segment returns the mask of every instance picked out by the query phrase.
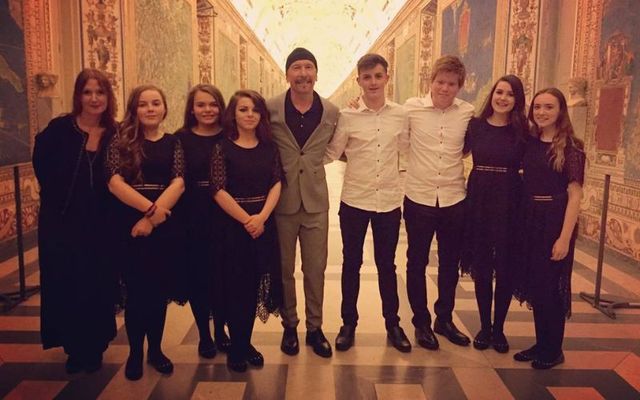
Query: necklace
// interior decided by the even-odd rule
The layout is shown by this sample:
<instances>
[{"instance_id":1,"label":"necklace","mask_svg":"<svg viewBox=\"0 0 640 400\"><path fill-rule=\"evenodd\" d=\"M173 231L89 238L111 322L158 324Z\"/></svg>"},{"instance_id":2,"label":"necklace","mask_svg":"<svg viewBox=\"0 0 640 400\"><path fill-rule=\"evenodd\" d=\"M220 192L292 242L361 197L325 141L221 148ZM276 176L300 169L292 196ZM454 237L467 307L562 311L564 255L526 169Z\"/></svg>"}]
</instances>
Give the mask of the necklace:
<instances>
[{"instance_id":1,"label":"necklace","mask_svg":"<svg viewBox=\"0 0 640 400\"><path fill-rule=\"evenodd\" d=\"M89 183L92 190L94 186L93 184L94 182L93 175L93 166L98 154L98 151L92 152L88 151L85 146L85 154L88 162L89 168Z\"/></svg>"}]
</instances>

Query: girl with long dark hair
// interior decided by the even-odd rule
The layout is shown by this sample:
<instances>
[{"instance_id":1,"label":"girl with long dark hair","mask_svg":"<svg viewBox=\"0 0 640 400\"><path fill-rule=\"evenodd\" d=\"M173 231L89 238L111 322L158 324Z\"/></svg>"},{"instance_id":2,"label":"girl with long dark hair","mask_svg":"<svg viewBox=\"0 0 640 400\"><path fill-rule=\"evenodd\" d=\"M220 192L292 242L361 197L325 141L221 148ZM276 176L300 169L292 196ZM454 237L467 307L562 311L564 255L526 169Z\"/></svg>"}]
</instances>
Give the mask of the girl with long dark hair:
<instances>
[{"instance_id":1,"label":"girl with long dark hair","mask_svg":"<svg viewBox=\"0 0 640 400\"><path fill-rule=\"evenodd\" d=\"M213 198L225 212L220 228L226 233L221 244L224 250L220 254L220 278L224 285L225 310L228 316L231 344L227 360L227 367L236 372L244 372L249 364L259 367L265 363L261 353L250 344L256 314L264 322L271 313L276 313L281 303L282 290L279 251L276 228L272 212L278 201L283 178L280 156L271 136L269 116L264 99L256 91L244 90L235 93L230 100L223 119L226 138L215 146L211 162L211 190Z\"/></svg>"},{"instance_id":2,"label":"girl with long dark hair","mask_svg":"<svg viewBox=\"0 0 640 400\"><path fill-rule=\"evenodd\" d=\"M143 344L146 336L148 344L147 362L160 372L166 374L173 372L173 363L162 353L161 346L168 300L186 301L180 290L178 269L182 264L183 225L179 223L179 215L172 216L172 209L184 191L184 159L182 147L177 137L160 131L160 126L167 113L166 99L162 91L153 85L145 85L133 88L127 103L126 114L119 131L110 144L106 165L109 189L120 202L115 215L118 250L122 254L123 276L126 289L125 322L129 343L130 351L125 370L126 377L131 380L140 379L143 373Z\"/></svg>"},{"instance_id":3,"label":"girl with long dark hair","mask_svg":"<svg viewBox=\"0 0 640 400\"><path fill-rule=\"evenodd\" d=\"M532 361L532 367L538 369L549 369L565 361L562 349L565 321L571 314L571 277L577 228L577 223L584 179L585 157L582 141L575 136L568 113L566 99L557 88L546 88L535 94L529 112L529 120L533 123L532 135L527 142L526 149L523 159L524 177L524 210L522 250L520 282L514 294L521 302L525 302L533 309L536 337L535 345L514 355L514 360L526 362Z\"/></svg>"},{"instance_id":4,"label":"girl with long dark hair","mask_svg":"<svg viewBox=\"0 0 640 400\"><path fill-rule=\"evenodd\" d=\"M510 349L504 333L504 324L511 300L513 288L514 258L518 206L521 196L521 179L519 174L528 124L525 113L525 98L523 86L519 78L513 75L505 75L496 82L486 100L479 116L470 121L465 140L465 148L473 154L473 169L469 177L466 202L467 218L465 245L462 260L463 271L470 273L474 281L476 298L482 327L473 340L474 347L481 350L490 347L503 354ZM494 306L493 322L491 316L492 302ZM495 290L491 287L495 275Z\"/></svg>"},{"instance_id":5,"label":"girl with long dark hair","mask_svg":"<svg viewBox=\"0 0 640 400\"><path fill-rule=\"evenodd\" d=\"M213 148L225 136L221 134L222 128L222 116L225 110L225 104L221 92L214 86L207 84L198 84L191 89L188 95L184 113L184 124L176 134L180 139L184 150L186 166L186 191L184 197L187 222L187 266L189 302L196 322L200 338L198 346L198 354L205 358L213 358L216 354L216 349L227 352L231 342L225 332L225 316L219 295L222 290L220 281L216 279L217 262L215 254L221 250L218 246L223 233L220 228L221 209L211 198L209 188L210 162ZM213 316L215 343L212 339L209 322Z\"/></svg>"}]
</instances>

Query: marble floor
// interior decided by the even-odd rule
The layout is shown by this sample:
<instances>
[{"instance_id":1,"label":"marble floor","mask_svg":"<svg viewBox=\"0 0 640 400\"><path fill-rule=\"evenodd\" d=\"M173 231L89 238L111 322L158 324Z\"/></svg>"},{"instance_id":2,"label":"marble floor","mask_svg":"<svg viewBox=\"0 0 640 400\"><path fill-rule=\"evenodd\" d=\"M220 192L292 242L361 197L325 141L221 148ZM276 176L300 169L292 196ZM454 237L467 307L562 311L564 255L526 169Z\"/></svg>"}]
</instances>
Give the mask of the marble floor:
<instances>
[{"instance_id":1,"label":"marble floor","mask_svg":"<svg viewBox=\"0 0 640 400\"><path fill-rule=\"evenodd\" d=\"M579 291L592 292L596 266L595 247L588 243L579 243L573 277L573 316L567 325L564 345L566 362L553 370L537 371L512 359L513 353L533 344L532 313L514 301L505 328L512 349L509 354L458 347L440 337L441 349L435 352L416 347L408 354L399 353L387 343L381 311L371 237L367 237L359 305L360 318L355 346L347 352L335 352L331 359L320 358L308 347L302 347L299 355L290 358L278 349L282 330L278 319L272 318L265 324L256 321L253 343L265 356L266 366L241 374L228 372L224 354L209 361L197 357L198 336L189 307L170 305L164 339L164 352L175 362L175 372L169 376L163 376L145 365L144 378L136 382L126 381L123 371L128 350L122 315L118 316L118 335L105 354L104 367L96 373L67 375L64 370L65 354L59 349L43 351L39 342L39 296L35 295L8 313L0 313L0 399L89 399L302 399L306 400L403 399L640 399L640 310L619 310L616 319L610 319L579 298ZM341 245L337 209L344 163L327 166L332 206L330 213L329 256L325 288L324 331L332 343L339 329ZM606 259L603 292L640 298L640 268L612 255ZM472 336L480 329L472 281L466 276L459 283L454 321L461 330ZM411 315L405 289L406 236L402 227L397 254L401 324L412 340ZM0 292L10 290L7 286L17 281L16 259L0 262ZM26 253L28 284L38 284L37 253L32 249ZM427 271L430 308L436 295L436 269L431 266ZM302 299L302 275L297 272L298 292ZM303 316L303 305L299 303L299 313Z\"/></svg>"}]
</instances>

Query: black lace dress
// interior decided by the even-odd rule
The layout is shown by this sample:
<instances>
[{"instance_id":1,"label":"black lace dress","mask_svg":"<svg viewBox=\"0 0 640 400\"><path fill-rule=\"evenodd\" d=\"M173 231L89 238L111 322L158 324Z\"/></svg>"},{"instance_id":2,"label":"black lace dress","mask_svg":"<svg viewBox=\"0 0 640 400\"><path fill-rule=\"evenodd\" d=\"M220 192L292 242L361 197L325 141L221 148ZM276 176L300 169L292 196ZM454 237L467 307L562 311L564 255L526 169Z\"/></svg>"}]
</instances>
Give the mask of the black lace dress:
<instances>
[{"instance_id":1,"label":"black lace dress","mask_svg":"<svg viewBox=\"0 0 640 400\"><path fill-rule=\"evenodd\" d=\"M186 190L181 201L186 212L187 232L187 284L191 299L196 298L207 304L212 304L217 307L217 302L210 301L221 291L215 278L217 268L215 255L219 250L219 242L224 233L220 228L220 220L224 213L213 199L209 188L210 184L210 162L214 146L223 139L223 135L205 136L198 135L189 130L181 130L175 135L179 137L184 150L186 167L185 178Z\"/></svg>"},{"instance_id":2,"label":"black lace dress","mask_svg":"<svg viewBox=\"0 0 640 400\"><path fill-rule=\"evenodd\" d=\"M465 245L461 264L464 272L470 273L472 277L491 275L493 269L508 268L513 267L515 240L517 229L519 204L522 194L522 180L519 173L524 151L524 138L518 136L511 124L500 127L491 125L484 119L474 118L470 122L465 139L465 148L472 153L474 167L470 174L467 186L466 208Z\"/></svg>"},{"instance_id":3,"label":"black lace dress","mask_svg":"<svg viewBox=\"0 0 640 400\"><path fill-rule=\"evenodd\" d=\"M187 301L184 279L185 227L182 208L177 204L172 210L172 214L166 221L155 228L148 237L131 237L131 229L143 216L141 212L118 201L113 210L113 230L125 284L128 292L135 286L134 292L156 298L160 297L183 304ZM106 173L108 178L116 174L122 175L126 182L149 200L154 201L158 198L175 177L184 177L185 168L183 150L178 137L166 133L162 138L156 141L145 140L143 147L144 156L141 165L141 178L137 179L122 173L120 157L115 138L110 142L106 164Z\"/></svg>"},{"instance_id":4,"label":"black lace dress","mask_svg":"<svg viewBox=\"0 0 640 400\"><path fill-rule=\"evenodd\" d=\"M44 348L63 346L67 354L95 356L102 353L116 334L115 307L118 300L117 273L109 258L109 244L106 232L106 207L109 196L102 169L106 145L114 132L106 131L96 153L86 150L88 135L77 126L73 116L67 115L51 121L45 130L36 136L33 158L33 165L40 187L40 205L38 235L41 294L41 337Z\"/></svg>"},{"instance_id":5,"label":"black lace dress","mask_svg":"<svg viewBox=\"0 0 640 400\"><path fill-rule=\"evenodd\" d=\"M575 241L578 229L576 225L571 239L568 255L561 261L551 261L552 248L561 233L568 199L567 189L570 182L584 183L585 152L569 144L565 150L565 162L562 172L557 172L552 168L548 151L552 144L531 137L527 142L523 160L524 176L524 198L522 207L521 246L521 271L518 275L518 282L514 295L519 300L526 303L535 309L537 304L548 304L550 296L558 307L562 307L565 316L571 316L571 276L574 257Z\"/></svg>"},{"instance_id":6,"label":"black lace dress","mask_svg":"<svg viewBox=\"0 0 640 400\"><path fill-rule=\"evenodd\" d=\"M256 316L265 323L270 313L276 313L281 304L282 294L280 257L276 226L272 215L266 220L264 234L253 240L243 225L225 213L221 221L221 229L224 233L221 243L222 251L219 255L221 268L221 280L225 289L224 296L227 300L239 296L253 298L258 294L255 302ZM283 176L280 157L275 144L260 142L256 147L248 149L239 146L226 138L214 147L211 163L211 190L213 196L220 189L227 191L249 215L258 214L264 205L266 197L273 186L282 180ZM235 302L229 302L227 309L231 318L234 312ZM245 293L249 291L256 293Z\"/></svg>"}]
</instances>

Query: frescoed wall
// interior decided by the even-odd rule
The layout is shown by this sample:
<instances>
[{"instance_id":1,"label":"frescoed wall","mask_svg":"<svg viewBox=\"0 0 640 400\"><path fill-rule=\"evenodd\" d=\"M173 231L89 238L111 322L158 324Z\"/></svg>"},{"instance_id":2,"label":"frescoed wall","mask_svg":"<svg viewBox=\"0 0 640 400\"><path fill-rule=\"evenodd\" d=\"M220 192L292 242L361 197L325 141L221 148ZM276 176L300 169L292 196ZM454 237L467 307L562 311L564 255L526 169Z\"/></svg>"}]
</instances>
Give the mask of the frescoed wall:
<instances>
[{"instance_id":1,"label":"frescoed wall","mask_svg":"<svg viewBox=\"0 0 640 400\"><path fill-rule=\"evenodd\" d=\"M497 1L477 0L463 0L453 2L444 9L441 15L442 27L440 54L444 55L449 54L458 56L465 65L467 73L465 84L457 96L479 107L491 88L493 81L493 59L495 43L496 15L496 7Z\"/></svg>"},{"instance_id":2,"label":"frescoed wall","mask_svg":"<svg viewBox=\"0 0 640 400\"><path fill-rule=\"evenodd\" d=\"M27 82L25 55L25 45L22 6L20 1L0 1L0 167L30 161L29 110L27 96Z\"/></svg>"},{"instance_id":3,"label":"frescoed wall","mask_svg":"<svg viewBox=\"0 0 640 400\"><path fill-rule=\"evenodd\" d=\"M401 104L405 102L410 97L415 96L416 78L417 80L416 67L416 39L414 35L398 47L396 53L396 60L397 66L395 76L396 87L395 90L395 101Z\"/></svg>"},{"instance_id":4,"label":"frescoed wall","mask_svg":"<svg viewBox=\"0 0 640 400\"><path fill-rule=\"evenodd\" d=\"M600 234L599 228L604 194L604 176L609 173L612 177L610 191L606 243L611 248L636 260L640 260L640 83L638 79L640 71L637 60L640 54L640 14L633 0L612 0L603 2L595 0L581 0L579 4L577 33L574 74L585 77L588 82L587 107L586 151L589 163L585 185L585 196L580 217L582 235L597 242Z\"/></svg>"},{"instance_id":5,"label":"frescoed wall","mask_svg":"<svg viewBox=\"0 0 640 400\"><path fill-rule=\"evenodd\" d=\"M216 84L221 91L225 99L229 99L234 92L240 88L239 63L238 45L233 41L224 33L218 32L216 39L216 53L215 74L220 77L224 76L224 79L217 80Z\"/></svg>"},{"instance_id":6,"label":"frescoed wall","mask_svg":"<svg viewBox=\"0 0 640 400\"><path fill-rule=\"evenodd\" d=\"M135 11L137 75L138 84L152 83L164 90L167 98L169 112L163 126L168 131L174 131L182 125L181 116L186 99L187 92L194 82L193 73L193 67L192 18L191 4L187 1L165 0L136 0L135 5Z\"/></svg>"},{"instance_id":7,"label":"frescoed wall","mask_svg":"<svg viewBox=\"0 0 640 400\"><path fill-rule=\"evenodd\" d=\"M614 152L620 147L625 148L624 176L631 179L640 180L640 140L638 120L640 116L640 68L639 64L640 58L640 11L636 0L613 0L605 2L603 10L599 54L599 64L597 78L604 84L600 89L600 95L611 97L605 103L618 103L613 116L618 124L618 129L602 130L596 130L597 149Z\"/></svg>"}]
</instances>

